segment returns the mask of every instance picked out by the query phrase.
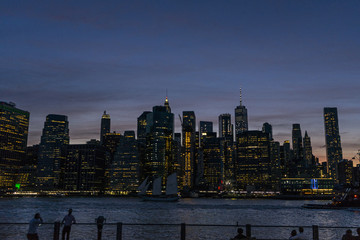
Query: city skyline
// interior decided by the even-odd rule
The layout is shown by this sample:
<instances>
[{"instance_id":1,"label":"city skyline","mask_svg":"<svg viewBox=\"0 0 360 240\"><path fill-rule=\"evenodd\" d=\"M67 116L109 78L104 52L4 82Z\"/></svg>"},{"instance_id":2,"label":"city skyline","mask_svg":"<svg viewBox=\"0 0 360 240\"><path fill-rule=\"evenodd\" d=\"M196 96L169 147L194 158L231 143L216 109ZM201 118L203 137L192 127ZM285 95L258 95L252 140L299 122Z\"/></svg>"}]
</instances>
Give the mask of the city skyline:
<instances>
[{"instance_id":1,"label":"city skyline","mask_svg":"<svg viewBox=\"0 0 360 240\"><path fill-rule=\"evenodd\" d=\"M292 123L300 123L303 136L306 130L312 142L314 155L324 161L326 156L323 111L323 107L337 107L341 140L344 158L351 159L360 147L360 137L358 125L360 117L359 95L360 51L358 26L360 22L358 2L312 1L258 1L246 2L230 1L226 4L213 1L183 2L110 2L106 4L81 2L74 3L43 3L39 4L6 2L1 10L3 36L0 40L2 56L0 80L2 84L0 91L1 101L15 102L19 108L30 112L29 145L38 144L47 114L62 114L69 117L70 143L84 143L92 138L99 139L101 115L105 110L110 114L112 123L111 131L136 130L136 119L145 111L150 111L154 105L162 105L168 88L169 103L175 116L175 132L182 132L177 115L185 111L195 111L197 126L200 121L212 121L217 132L219 114L230 113L234 125L234 110L240 101L238 88L243 88L243 105L247 107L249 130L261 130L263 122L271 123L275 141L291 140Z\"/></svg>"}]
</instances>

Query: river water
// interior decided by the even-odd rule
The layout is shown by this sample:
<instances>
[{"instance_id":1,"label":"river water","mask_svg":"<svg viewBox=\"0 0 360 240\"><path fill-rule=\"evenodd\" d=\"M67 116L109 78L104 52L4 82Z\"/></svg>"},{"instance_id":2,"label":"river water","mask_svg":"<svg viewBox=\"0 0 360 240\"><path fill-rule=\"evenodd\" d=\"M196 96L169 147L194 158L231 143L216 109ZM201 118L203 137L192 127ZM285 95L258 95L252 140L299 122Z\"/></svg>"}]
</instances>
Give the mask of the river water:
<instances>
[{"instance_id":1,"label":"river water","mask_svg":"<svg viewBox=\"0 0 360 240\"><path fill-rule=\"evenodd\" d=\"M102 215L106 218L106 223L113 223L120 222L127 223L166 224L171 223L178 224L183 223L192 224L265 225L298 226L309 226L313 225L351 227L355 234L356 227L360 227L360 210L322 210L304 209L300 207L306 203L324 203L327 201L280 200L260 199L182 199L178 202L172 203L144 202L136 198L94 198L80 197L58 198L0 198L0 223L28 223L36 212L39 212L46 223L53 223L62 219L66 214L68 208L72 208L77 223L95 223L95 218ZM152 239L157 240L180 239L180 226L131 226L123 225L123 240L138 240ZM236 227L220 227L186 226L186 239L204 239L228 240L236 234ZM295 227L283 227L281 228L252 228L252 235L258 239L288 239L290 232ZM8 225L0 224L0 240L7 240L26 239L28 224L16 225ZM97 230L95 225L72 225L71 240L89 240L97 238ZM340 239L346 229L338 229L320 228L320 239ZM38 228L40 239L52 240L53 225L45 224ZM116 225L105 225L103 231L103 239L116 239ZM305 232L309 239L313 238L311 228L305 228Z\"/></svg>"}]
</instances>

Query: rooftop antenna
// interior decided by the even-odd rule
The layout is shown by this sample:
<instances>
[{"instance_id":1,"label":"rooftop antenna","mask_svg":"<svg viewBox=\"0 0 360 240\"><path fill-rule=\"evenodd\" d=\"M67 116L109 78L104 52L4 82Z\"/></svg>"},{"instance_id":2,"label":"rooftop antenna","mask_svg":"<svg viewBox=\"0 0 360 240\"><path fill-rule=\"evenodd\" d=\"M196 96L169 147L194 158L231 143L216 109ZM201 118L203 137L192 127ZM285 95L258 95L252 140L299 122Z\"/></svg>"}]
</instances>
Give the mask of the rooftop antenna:
<instances>
[{"instance_id":1,"label":"rooftop antenna","mask_svg":"<svg viewBox=\"0 0 360 240\"><path fill-rule=\"evenodd\" d=\"M242 89L240 87L240 106L242 106Z\"/></svg>"}]
</instances>

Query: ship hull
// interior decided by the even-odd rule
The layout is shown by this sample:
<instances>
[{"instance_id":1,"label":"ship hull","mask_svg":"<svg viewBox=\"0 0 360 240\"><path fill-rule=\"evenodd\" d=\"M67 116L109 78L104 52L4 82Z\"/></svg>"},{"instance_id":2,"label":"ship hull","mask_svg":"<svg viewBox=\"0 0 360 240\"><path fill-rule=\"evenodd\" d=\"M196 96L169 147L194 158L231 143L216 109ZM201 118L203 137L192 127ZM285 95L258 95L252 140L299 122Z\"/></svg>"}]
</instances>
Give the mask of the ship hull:
<instances>
[{"instance_id":1,"label":"ship hull","mask_svg":"<svg viewBox=\"0 0 360 240\"><path fill-rule=\"evenodd\" d=\"M142 200L145 201L162 202L175 202L179 200L179 196L170 196L162 195L164 196L160 195L162 196L141 196Z\"/></svg>"}]
</instances>

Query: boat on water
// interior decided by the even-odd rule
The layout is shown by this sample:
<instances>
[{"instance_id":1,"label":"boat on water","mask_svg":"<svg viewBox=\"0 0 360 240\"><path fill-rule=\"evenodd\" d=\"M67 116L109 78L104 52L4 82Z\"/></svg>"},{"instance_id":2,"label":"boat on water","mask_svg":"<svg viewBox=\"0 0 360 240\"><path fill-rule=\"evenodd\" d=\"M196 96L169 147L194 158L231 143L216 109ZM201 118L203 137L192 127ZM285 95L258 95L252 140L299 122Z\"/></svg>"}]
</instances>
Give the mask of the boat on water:
<instances>
[{"instance_id":1,"label":"boat on water","mask_svg":"<svg viewBox=\"0 0 360 240\"><path fill-rule=\"evenodd\" d=\"M314 209L335 209L333 210L340 209L345 209L360 208L360 193L358 189L354 189L348 188L343 193L338 195L339 196L334 197L331 203L323 204L306 204L302 206L303 208Z\"/></svg>"},{"instance_id":2,"label":"boat on water","mask_svg":"<svg viewBox=\"0 0 360 240\"><path fill-rule=\"evenodd\" d=\"M148 178L145 179L139 187L138 189L139 193L139 196L145 201L167 202L174 202L179 200L178 190L177 185L177 177L175 172L167 177L166 188L166 193L164 194L163 195L162 190L161 177L156 178L152 183L153 187L151 196L146 194L151 182L148 182Z\"/></svg>"}]
</instances>

